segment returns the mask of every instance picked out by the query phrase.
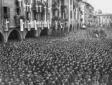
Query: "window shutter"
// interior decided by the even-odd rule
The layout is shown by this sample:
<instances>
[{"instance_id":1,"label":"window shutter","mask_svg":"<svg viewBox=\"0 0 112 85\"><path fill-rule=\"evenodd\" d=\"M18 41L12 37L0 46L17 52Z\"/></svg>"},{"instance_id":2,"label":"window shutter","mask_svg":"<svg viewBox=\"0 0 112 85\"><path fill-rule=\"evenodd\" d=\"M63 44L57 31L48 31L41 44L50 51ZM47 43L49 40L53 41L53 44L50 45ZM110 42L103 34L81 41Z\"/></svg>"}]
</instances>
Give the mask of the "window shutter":
<instances>
[{"instance_id":1,"label":"window shutter","mask_svg":"<svg viewBox=\"0 0 112 85\"><path fill-rule=\"evenodd\" d=\"M8 6L7 12L8 16L7 14L8 18L10 18L10 8Z\"/></svg>"}]
</instances>

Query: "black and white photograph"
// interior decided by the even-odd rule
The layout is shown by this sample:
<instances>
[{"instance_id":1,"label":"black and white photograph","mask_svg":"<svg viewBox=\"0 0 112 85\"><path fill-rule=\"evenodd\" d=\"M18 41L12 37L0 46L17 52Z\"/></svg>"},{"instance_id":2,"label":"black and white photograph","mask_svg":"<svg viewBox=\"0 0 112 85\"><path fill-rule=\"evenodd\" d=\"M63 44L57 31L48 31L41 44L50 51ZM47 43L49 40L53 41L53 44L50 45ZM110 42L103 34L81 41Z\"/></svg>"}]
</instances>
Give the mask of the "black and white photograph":
<instances>
[{"instance_id":1,"label":"black and white photograph","mask_svg":"<svg viewBox=\"0 0 112 85\"><path fill-rule=\"evenodd\" d=\"M112 85L112 0L0 0L0 85Z\"/></svg>"}]
</instances>

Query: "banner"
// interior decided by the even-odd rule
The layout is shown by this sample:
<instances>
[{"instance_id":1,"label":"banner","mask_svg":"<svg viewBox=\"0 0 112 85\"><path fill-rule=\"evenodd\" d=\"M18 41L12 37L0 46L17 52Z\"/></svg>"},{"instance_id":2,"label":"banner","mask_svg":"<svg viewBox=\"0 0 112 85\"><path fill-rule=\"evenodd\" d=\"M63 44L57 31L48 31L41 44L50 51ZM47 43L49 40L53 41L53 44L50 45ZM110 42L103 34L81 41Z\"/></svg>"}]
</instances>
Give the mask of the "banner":
<instances>
[{"instance_id":1,"label":"banner","mask_svg":"<svg viewBox=\"0 0 112 85\"><path fill-rule=\"evenodd\" d=\"M24 24L23 19L20 19L20 30L23 31L24 31Z\"/></svg>"},{"instance_id":2,"label":"banner","mask_svg":"<svg viewBox=\"0 0 112 85\"><path fill-rule=\"evenodd\" d=\"M37 23L35 19L34 21L34 27L36 31L37 29Z\"/></svg>"},{"instance_id":3,"label":"banner","mask_svg":"<svg viewBox=\"0 0 112 85\"><path fill-rule=\"evenodd\" d=\"M8 31L9 26L9 22L6 18L5 23L5 31Z\"/></svg>"}]
</instances>

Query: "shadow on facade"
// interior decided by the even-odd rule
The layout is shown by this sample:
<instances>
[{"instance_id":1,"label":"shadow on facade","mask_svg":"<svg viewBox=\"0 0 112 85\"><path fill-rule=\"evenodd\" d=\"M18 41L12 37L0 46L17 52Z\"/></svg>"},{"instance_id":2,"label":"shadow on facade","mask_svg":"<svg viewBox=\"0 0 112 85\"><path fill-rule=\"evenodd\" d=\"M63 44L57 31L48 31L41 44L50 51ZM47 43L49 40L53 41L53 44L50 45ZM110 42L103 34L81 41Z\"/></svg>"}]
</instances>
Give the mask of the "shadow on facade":
<instances>
[{"instance_id":1,"label":"shadow on facade","mask_svg":"<svg viewBox=\"0 0 112 85\"><path fill-rule=\"evenodd\" d=\"M36 31L34 29L30 29L32 30L28 31L25 37L26 38L35 38Z\"/></svg>"},{"instance_id":2,"label":"shadow on facade","mask_svg":"<svg viewBox=\"0 0 112 85\"><path fill-rule=\"evenodd\" d=\"M48 28L43 28L45 29L41 30L40 36L47 36L48 34Z\"/></svg>"},{"instance_id":3,"label":"shadow on facade","mask_svg":"<svg viewBox=\"0 0 112 85\"><path fill-rule=\"evenodd\" d=\"M17 41L21 40L20 33L16 30L14 30L9 34L8 41L16 40Z\"/></svg>"},{"instance_id":4,"label":"shadow on facade","mask_svg":"<svg viewBox=\"0 0 112 85\"><path fill-rule=\"evenodd\" d=\"M4 38L2 34L0 32L0 42L1 44L4 40Z\"/></svg>"},{"instance_id":5,"label":"shadow on facade","mask_svg":"<svg viewBox=\"0 0 112 85\"><path fill-rule=\"evenodd\" d=\"M70 25L70 28L69 30L71 33L72 29L72 25Z\"/></svg>"}]
</instances>

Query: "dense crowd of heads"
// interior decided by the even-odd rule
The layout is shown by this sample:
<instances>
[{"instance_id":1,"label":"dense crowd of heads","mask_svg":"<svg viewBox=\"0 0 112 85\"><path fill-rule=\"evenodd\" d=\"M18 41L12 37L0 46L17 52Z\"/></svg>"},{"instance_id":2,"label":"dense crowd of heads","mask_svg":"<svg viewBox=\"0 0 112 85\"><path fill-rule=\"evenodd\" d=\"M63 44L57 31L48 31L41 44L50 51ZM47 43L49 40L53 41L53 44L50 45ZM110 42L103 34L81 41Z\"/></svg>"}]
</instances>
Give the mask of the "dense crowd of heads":
<instances>
[{"instance_id":1,"label":"dense crowd of heads","mask_svg":"<svg viewBox=\"0 0 112 85\"><path fill-rule=\"evenodd\" d=\"M112 76L110 75L112 71L112 49L111 44L112 46L112 41L108 39L100 41L90 41L80 40L74 41L76 40L70 41L64 41L56 40L56 41L50 38L44 38L40 39L28 39L23 41L17 42L10 42L5 44L1 44L0 49L0 85L99 85L98 82L102 85L107 84L109 80L108 78L111 78Z\"/></svg>"}]
</instances>

